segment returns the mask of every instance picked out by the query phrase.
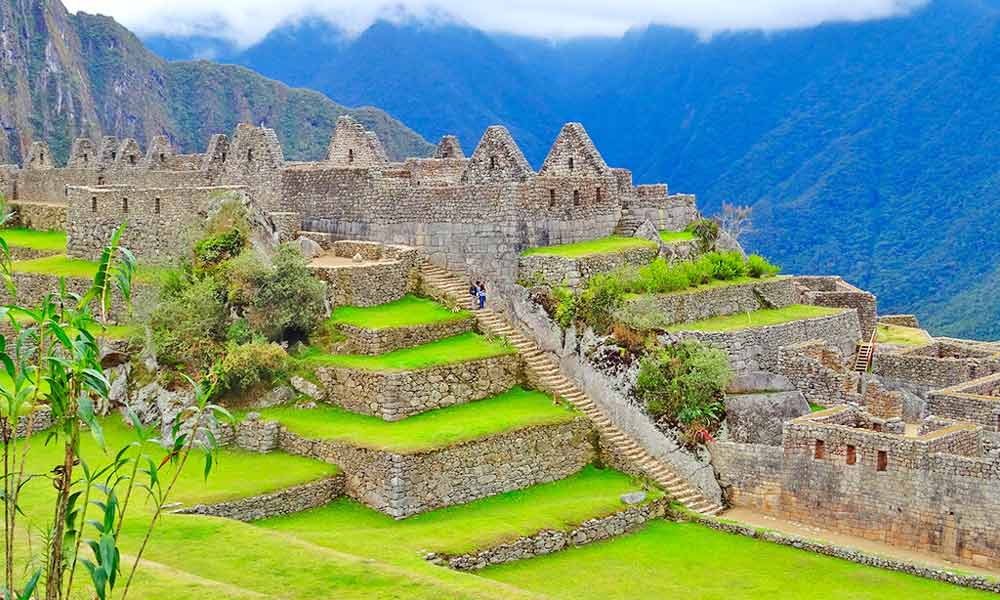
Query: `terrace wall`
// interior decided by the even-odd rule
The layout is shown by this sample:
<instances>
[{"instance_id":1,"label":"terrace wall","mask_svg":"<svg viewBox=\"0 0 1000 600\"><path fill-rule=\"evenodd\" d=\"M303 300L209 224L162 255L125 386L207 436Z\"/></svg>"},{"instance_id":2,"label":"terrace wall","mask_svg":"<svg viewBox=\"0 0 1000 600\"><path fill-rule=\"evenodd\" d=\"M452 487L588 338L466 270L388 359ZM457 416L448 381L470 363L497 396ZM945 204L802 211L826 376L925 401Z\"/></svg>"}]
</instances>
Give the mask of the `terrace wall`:
<instances>
[{"instance_id":1,"label":"terrace wall","mask_svg":"<svg viewBox=\"0 0 1000 600\"><path fill-rule=\"evenodd\" d=\"M952 343L937 341L926 346L899 352L876 352L873 368L875 373L893 382L923 393L933 389L954 386L961 383L1000 372L1000 358L995 351Z\"/></svg>"},{"instance_id":2,"label":"terrace wall","mask_svg":"<svg viewBox=\"0 0 1000 600\"><path fill-rule=\"evenodd\" d=\"M518 266L519 276L522 280L534 281L540 278L551 285L559 285L565 283L572 287L580 287L591 277L599 273L607 272L626 265L640 266L651 262L658 256L659 248L654 245L647 247L635 247L613 252L577 257L568 257L548 255L533 255L520 257Z\"/></svg>"},{"instance_id":3,"label":"terrace wall","mask_svg":"<svg viewBox=\"0 0 1000 600\"><path fill-rule=\"evenodd\" d=\"M343 367L322 366L316 369L316 374L325 389L326 400L353 412L380 417L388 421L395 421L430 410L475 401L502 393L523 380L523 362L515 353L407 371L377 371Z\"/></svg>"},{"instance_id":4,"label":"terrace wall","mask_svg":"<svg viewBox=\"0 0 1000 600\"><path fill-rule=\"evenodd\" d=\"M280 448L287 452L336 464L345 470L347 494L373 508L398 519L443 507L466 503L481 498L564 478L576 473L595 458L595 450L590 441L591 425L585 418L579 418L569 423L531 427L426 452L402 454L351 446L337 441L306 439L282 428L280 435Z\"/></svg>"},{"instance_id":5,"label":"terrace wall","mask_svg":"<svg viewBox=\"0 0 1000 600\"><path fill-rule=\"evenodd\" d=\"M822 306L857 309L861 328L862 337L867 340L875 330L877 317L877 300L874 295L854 287L839 277L797 277L796 281L803 286L804 303Z\"/></svg>"},{"instance_id":6,"label":"terrace wall","mask_svg":"<svg viewBox=\"0 0 1000 600\"><path fill-rule=\"evenodd\" d=\"M345 478L343 474L256 496L212 504L200 504L174 511L178 514L192 514L219 517L248 522L301 512L323 506L344 495Z\"/></svg>"},{"instance_id":7,"label":"terrace wall","mask_svg":"<svg viewBox=\"0 0 1000 600\"><path fill-rule=\"evenodd\" d=\"M859 337L858 313L849 309L838 314L794 321L782 324L740 330L721 332L684 331L661 336L668 344L671 340L690 338L721 349L728 354L731 367L740 375L758 371L775 371L779 369L779 358L782 347L817 339L827 345L837 348L843 353L852 352Z\"/></svg>"},{"instance_id":8,"label":"terrace wall","mask_svg":"<svg viewBox=\"0 0 1000 600\"><path fill-rule=\"evenodd\" d=\"M991 432L1000 431L1000 374L996 374L959 385L930 393L927 408L928 412L934 416L974 423Z\"/></svg>"},{"instance_id":9,"label":"terrace wall","mask_svg":"<svg viewBox=\"0 0 1000 600\"><path fill-rule=\"evenodd\" d=\"M49 204L20 202L11 206L15 213L12 224L17 226L44 231L67 231L67 204Z\"/></svg>"},{"instance_id":10,"label":"terrace wall","mask_svg":"<svg viewBox=\"0 0 1000 600\"><path fill-rule=\"evenodd\" d=\"M475 320L469 317L449 321L424 325L375 329L366 328L342 323L336 327L349 338L342 348L343 352L368 355L378 355L404 348L409 348L471 331Z\"/></svg>"}]
</instances>

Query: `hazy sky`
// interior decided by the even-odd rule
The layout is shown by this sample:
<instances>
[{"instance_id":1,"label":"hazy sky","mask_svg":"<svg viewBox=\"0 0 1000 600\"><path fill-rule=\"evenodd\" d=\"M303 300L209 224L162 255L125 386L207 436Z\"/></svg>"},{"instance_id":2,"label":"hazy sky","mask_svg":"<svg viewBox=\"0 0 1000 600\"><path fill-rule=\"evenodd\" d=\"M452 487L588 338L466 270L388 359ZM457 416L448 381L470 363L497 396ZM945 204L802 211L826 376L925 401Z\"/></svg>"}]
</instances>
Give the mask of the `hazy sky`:
<instances>
[{"instance_id":1,"label":"hazy sky","mask_svg":"<svg viewBox=\"0 0 1000 600\"><path fill-rule=\"evenodd\" d=\"M68 10L107 14L138 33L197 34L228 39L244 46L259 40L278 24L306 16L321 16L353 32L360 31L380 16L396 20L409 17L459 20L485 30L558 38L582 35L618 35L630 28L652 23L684 27L706 34L724 30L749 29L769 30L802 27L829 21L859 21L904 13L927 0L614 0L516 0L493 2L474 0L401 0L383 3L370 0L64 0Z\"/></svg>"}]
</instances>

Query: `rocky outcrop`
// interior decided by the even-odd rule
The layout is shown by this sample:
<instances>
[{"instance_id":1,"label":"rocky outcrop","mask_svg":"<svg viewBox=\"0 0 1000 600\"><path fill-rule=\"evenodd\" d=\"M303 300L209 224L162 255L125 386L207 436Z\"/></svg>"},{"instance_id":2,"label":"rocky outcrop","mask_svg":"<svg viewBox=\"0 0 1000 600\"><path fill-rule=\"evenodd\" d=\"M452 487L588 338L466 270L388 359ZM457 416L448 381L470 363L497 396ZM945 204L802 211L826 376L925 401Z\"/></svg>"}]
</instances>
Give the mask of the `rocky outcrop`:
<instances>
[{"instance_id":1,"label":"rocky outcrop","mask_svg":"<svg viewBox=\"0 0 1000 600\"><path fill-rule=\"evenodd\" d=\"M782 428L786 420L810 413L810 407L800 391L778 391L731 395L727 394L725 398L726 420L729 437L733 440L741 443L780 446L782 442Z\"/></svg>"}]
</instances>

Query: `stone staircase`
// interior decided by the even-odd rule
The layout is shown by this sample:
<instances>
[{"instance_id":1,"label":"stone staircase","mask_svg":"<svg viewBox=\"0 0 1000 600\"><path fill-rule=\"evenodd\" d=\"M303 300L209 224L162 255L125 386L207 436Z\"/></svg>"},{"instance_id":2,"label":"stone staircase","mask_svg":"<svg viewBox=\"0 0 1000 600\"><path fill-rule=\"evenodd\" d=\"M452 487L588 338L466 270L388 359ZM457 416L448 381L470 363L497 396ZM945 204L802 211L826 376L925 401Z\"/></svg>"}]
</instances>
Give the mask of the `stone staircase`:
<instances>
[{"instance_id":1,"label":"stone staircase","mask_svg":"<svg viewBox=\"0 0 1000 600\"><path fill-rule=\"evenodd\" d=\"M632 237L638 228L642 223L642 219L633 213L627 207L623 209L621 218L613 230L613 235L625 237Z\"/></svg>"},{"instance_id":2,"label":"stone staircase","mask_svg":"<svg viewBox=\"0 0 1000 600\"><path fill-rule=\"evenodd\" d=\"M707 499L694 487L674 472L670 466L658 460L614 424L591 398L583 392L568 378L562 374L558 366L549 359L534 341L518 332L492 310L473 310L482 332L507 338L517 349L525 361L526 367L548 391L558 394L570 402L590 419L603 439L612 444L619 453L637 467L672 498L690 510L710 516L720 513L723 507ZM468 284L454 274L425 260L420 266L425 285L452 299L463 308L474 309L472 297L468 295Z\"/></svg>"}]
</instances>

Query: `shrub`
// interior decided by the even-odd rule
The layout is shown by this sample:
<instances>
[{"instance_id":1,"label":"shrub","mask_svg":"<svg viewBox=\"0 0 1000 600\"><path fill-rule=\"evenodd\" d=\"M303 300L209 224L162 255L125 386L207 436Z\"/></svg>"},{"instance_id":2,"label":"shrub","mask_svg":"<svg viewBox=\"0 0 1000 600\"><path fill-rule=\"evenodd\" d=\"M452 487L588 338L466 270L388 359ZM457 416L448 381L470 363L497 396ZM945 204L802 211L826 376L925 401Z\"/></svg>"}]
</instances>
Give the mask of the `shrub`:
<instances>
[{"instance_id":1,"label":"shrub","mask_svg":"<svg viewBox=\"0 0 1000 600\"><path fill-rule=\"evenodd\" d=\"M703 218L693 222L687 227L687 231L691 232L697 238L699 251L702 253L708 252L713 249L720 233L719 224L715 221Z\"/></svg>"},{"instance_id":2,"label":"shrub","mask_svg":"<svg viewBox=\"0 0 1000 600\"><path fill-rule=\"evenodd\" d=\"M579 296L576 307L576 314L584 321L602 333L608 330L613 320L613 312L622 305L626 291L626 282L621 273L615 272L597 274L589 280L586 288Z\"/></svg>"},{"instance_id":3,"label":"shrub","mask_svg":"<svg viewBox=\"0 0 1000 600\"><path fill-rule=\"evenodd\" d=\"M228 290L227 296L235 311L243 314L251 328L271 340L297 341L306 337L319 325L325 314L325 285L313 275L301 253L294 246L284 245L278 248L270 264L265 263L262 256L252 251L247 251L231 264L227 272Z\"/></svg>"},{"instance_id":4,"label":"shrub","mask_svg":"<svg viewBox=\"0 0 1000 600\"><path fill-rule=\"evenodd\" d=\"M681 427L687 432L689 441L694 441L694 433L698 431L714 431L724 416L723 393L732 376L725 352L704 345L694 340L685 340L648 355L642 359L635 387L635 393L638 399L644 403L648 412L655 417Z\"/></svg>"},{"instance_id":5,"label":"shrub","mask_svg":"<svg viewBox=\"0 0 1000 600\"><path fill-rule=\"evenodd\" d=\"M746 264L747 274L752 277L757 278L765 277L774 275L781 271L779 267L770 263L762 256L756 254L752 254L747 257Z\"/></svg>"},{"instance_id":6,"label":"shrub","mask_svg":"<svg viewBox=\"0 0 1000 600\"><path fill-rule=\"evenodd\" d=\"M207 368L214 360L221 348L221 344L226 328L227 311L220 291L211 277L180 285L171 291L152 312L150 319L153 341L158 359L167 364L176 365L188 364L196 369Z\"/></svg>"},{"instance_id":7,"label":"shrub","mask_svg":"<svg viewBox=\"0 0 1000 600\"><path fill-rule=\"evenodd\" d=\"M689 286L695 287L701 285L709 283L713 277L713 269L711 263L703 257L692 261L679 263L678 266L685 275Z\"/></svg>"},{"instance_id":8,"label":"shrub","mask_svg":"<svg viewBox=\"0 0 1000 600\"><path fill-rule=\"evenodd\" d=\"M741 255L737 252L711 252L702 257L711 268L712 278L720 280L730 280L745 276L747 272L747 267Z\"/></svg>"},{"instance_id":9,"label":"shrub","mask_svg":"<svg viewBox=\"0 0 1000 600\"><path fill-rule=\"evenodd\" d=\"M573 323L576 317L577 305L577 299L572 289L566 286L558 286L552 289L552 293L554 302L553 314L553 318L562 329L568 329Z\"/></svg>"},{"instance_id":10,"label":"shrub","mask_svg":"<svg viewBox=\"0 0 1000 600\"><path fill-rule=\"evenodd\" d=\"M258 340L239 345L231 342L227 347L225 354L215 369L216 380L226 389L248 390L261 383L268 383L286 373L287 369L288 356L284 349L276 343Z\"/></svg>"},{"instance_id":11,"label":"shrub","mask_svg":"<svg viewBox=\"0 0 1000 600\"><path fill-rule=\"evenodd\" d=\"M662 258L658 258L639 270L639 278L642 283L642 292L651 293L666 293L684 289L690 286L687 274L684 268L677 265L672 265Z\"/></svg>"}]
</instances>

